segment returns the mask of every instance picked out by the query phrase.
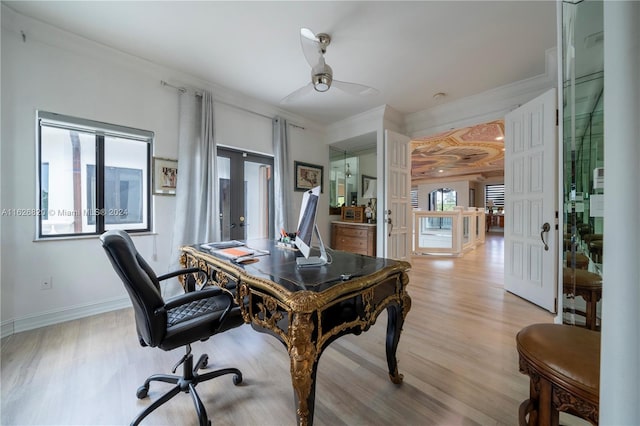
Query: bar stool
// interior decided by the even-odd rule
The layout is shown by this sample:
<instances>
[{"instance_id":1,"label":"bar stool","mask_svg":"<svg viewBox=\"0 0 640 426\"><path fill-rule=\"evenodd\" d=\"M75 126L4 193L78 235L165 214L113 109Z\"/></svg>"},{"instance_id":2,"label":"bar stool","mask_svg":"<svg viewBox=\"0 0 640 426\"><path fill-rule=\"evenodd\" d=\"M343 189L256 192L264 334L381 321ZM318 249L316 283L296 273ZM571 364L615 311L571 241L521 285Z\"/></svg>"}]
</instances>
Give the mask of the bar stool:
<instances>
[{"instance_id":1,"label":"bar stool","mask_svg":"<svg viewBox=\"0 0 640 426\"><path fill-rule=\"evenodd\" d=\"M589 243L589 252L592 257L596 263L601 263L603 262L602 258L603 248L603 240L594 240Z\"/></svg>"},{"instance_id":2,"label":"bar stool","mask_svg":"<svg viewBox=\"0 0 640 426\"><path fill-rule=\"evenodd\" d=\"M530 376L530 397L519 406L519 425L557 426L559 422L559 411L566 412L586 420L594 425L598 425L599 406L600 333L585 329L567 325L555 324L535 324L524 328L517 334L516 339L519 356L519 372Z\"/></svg>"},{"instance_id":3,"label":"bar stool","mask_svg":"<svg viewBox=\"0 0 640 426\"><path fill-rule=\"evenodd\" d=\"M603 234L595 234L591 233L593 234L585 234L583 237L584 242L588 245L588 244L592 242L592 241L603 240Z\"/></svg>"},{"instance_id":4,"label":"bar stool","mask_svg":"<svg viewBox=\"0 0 640 426\"><path fill-rule=\"evenodd\" d=\"M588 269L589 261L589 257L584 254L580 253L575 253L575 267L578 269ZM566 262L566 266L571 268L572 264L572 258L573 256L571 251L567 251L565 256Z\"/></svg>"},{"instance_id":5,"label":"bar stool","mask_svg":"<svg viewBox=\"0 0 640 426\"><path fill-rule=\"evenodd\" d=\"M597 330L601 327L597 323L596 310L597 306L597 302L601 300L602 294L602 276L583 269L573 269L566 267L563 270L563 293L566 295L580 296L586 301L586 312L564 308L563 311L577 314L585 317L585 327L592 330Z\"/></svg>"},{"instance_id":6,"label":"bar stool","mask_svg":"<svg viewBox=\"0 0 640 426\"><path fill-rule=\"evenodd\" d=\"M581 236L592 233L592 227L590 224L586 223L579 223L578 225L577 223L577 228L578 232Z\"/></svg>"}]
</instances>

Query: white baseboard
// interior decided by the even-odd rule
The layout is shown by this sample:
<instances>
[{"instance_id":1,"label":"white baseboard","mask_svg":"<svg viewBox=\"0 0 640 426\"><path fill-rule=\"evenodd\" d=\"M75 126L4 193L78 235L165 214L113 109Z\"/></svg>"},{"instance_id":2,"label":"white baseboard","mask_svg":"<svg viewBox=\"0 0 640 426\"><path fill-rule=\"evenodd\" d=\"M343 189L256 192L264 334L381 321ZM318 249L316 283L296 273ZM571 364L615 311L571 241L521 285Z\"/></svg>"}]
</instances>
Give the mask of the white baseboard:
<instances>
[{"instance_id":1,"label":"white baseboard","mask_svg":"<svg viewBox=\"0 0 640 426\"><path fill-rule=\"evenodd\" d=\"M85 305L74 306L58 310L46 312L21 318L5 321L0 325L1 329L1 338L17 333L80 318L82 318L132 306L129 297L111 299L96 303Z\"/></svg>"},{"instance_id":2,"label":"white baseboard","mask_svg":"<svg viewBox=\"0 0 640 426\"><path fill-rule=\"evenodd\" d=\"M0 325L0 338L3 338L11 335L14 334L14 321L12 318L11 320L7 320L2 322Z\"/></svg>"}]
</instances>

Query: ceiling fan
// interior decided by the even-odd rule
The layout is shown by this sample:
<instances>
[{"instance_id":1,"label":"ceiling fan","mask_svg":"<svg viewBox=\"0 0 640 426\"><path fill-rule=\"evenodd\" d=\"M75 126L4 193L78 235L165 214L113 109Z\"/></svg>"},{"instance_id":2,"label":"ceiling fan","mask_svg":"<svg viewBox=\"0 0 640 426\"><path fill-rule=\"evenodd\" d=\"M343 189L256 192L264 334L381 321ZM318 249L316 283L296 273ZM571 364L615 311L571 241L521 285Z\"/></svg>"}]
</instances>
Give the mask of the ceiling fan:
<instances>
[{"instance_id":1,"label":"ceiling fan","mask_svg":"<svg viewBox=\"0 0 640 426\"><path fill-rule=\"evenodd\" d=\"M380 92L376 89L360 84L334 80L332 68L326 64L324 57L327 47L331 41L331 37L325 33L314 34L309 28L302 28L300 31L301 44L304 55L311 68L311 82L308 84L296 90L284 98L280 103L286 103L297 99L314 90L318 92L327 92L332 86L354 95L361 96L371 96Z\"/></svg>"}]
</instances>

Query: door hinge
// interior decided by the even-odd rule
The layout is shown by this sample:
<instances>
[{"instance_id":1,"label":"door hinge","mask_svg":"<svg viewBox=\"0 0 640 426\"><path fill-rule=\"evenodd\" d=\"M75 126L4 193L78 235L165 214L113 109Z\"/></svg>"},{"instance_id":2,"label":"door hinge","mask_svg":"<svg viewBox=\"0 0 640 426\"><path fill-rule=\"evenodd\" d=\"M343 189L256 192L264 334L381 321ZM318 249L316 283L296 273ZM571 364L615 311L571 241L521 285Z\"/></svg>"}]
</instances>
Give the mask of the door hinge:
<instances>
[{"instance_id":1,"label":"door hinge","mask_svg":"<svg viewBox=\"0 0 640 426\"><path fill-rule=\"evenodd\" d=\"M556 126L559 126L559 109L556 109Z\"/></svg>"}]
</instances>

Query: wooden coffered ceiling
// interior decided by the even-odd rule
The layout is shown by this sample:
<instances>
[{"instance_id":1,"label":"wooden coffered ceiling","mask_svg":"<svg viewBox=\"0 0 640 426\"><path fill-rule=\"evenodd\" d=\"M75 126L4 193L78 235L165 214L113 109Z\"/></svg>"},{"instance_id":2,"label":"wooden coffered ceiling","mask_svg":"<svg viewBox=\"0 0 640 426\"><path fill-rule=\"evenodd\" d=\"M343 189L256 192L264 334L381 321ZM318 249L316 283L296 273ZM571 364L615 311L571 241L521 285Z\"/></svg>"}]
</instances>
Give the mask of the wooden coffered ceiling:
<instances>
[{"instance_id":1,"label":"wooden coffered ceiling","mask_svg":"<svg viewBox=\"0 0 640 426\"><path fill-rule=\"evenodd\" d=\"M482 181L488 178L504 176L504 120L497 120L468 127L451 130L427 137L418 138L411 140L411 166L412 182L417 182L438 179L452 180L452 178L468 180Z\"/></svg>"}]
</instances>

